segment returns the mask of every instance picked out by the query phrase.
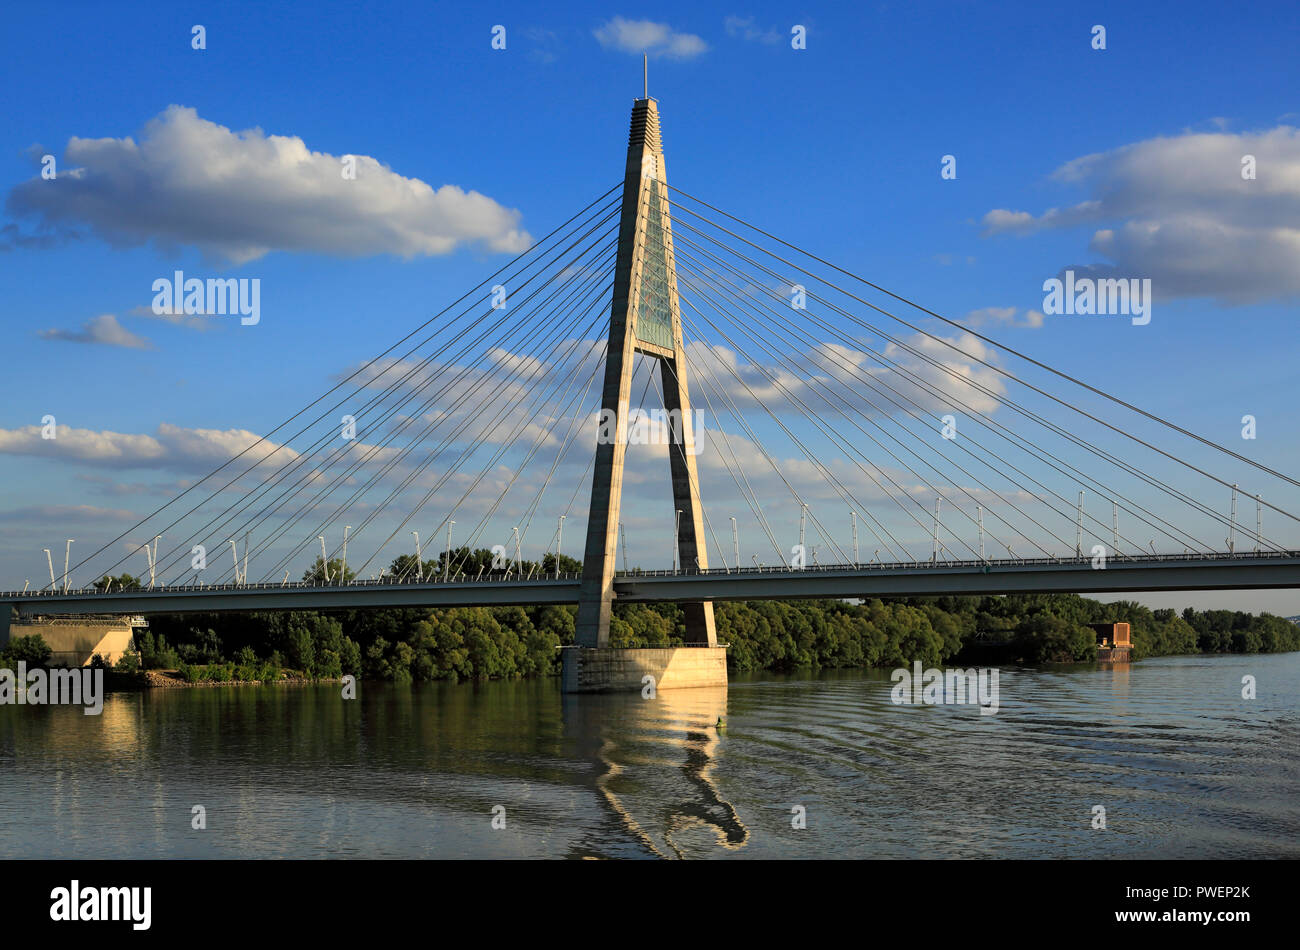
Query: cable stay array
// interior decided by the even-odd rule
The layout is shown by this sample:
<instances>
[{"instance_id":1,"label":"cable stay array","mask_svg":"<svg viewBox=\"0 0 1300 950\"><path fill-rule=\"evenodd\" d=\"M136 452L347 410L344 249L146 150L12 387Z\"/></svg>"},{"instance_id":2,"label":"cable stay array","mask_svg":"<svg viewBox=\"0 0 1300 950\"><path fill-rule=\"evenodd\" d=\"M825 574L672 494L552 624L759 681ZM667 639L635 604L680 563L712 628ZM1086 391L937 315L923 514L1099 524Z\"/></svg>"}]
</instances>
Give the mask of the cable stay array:
<instances>
[{"instance_id":1,"label":"cable stay array","mask_svg":"<svg viewBox=\"0 0 1300 950\"><path fill-rule=\"evenodd\" d=\"M1296 480L941 316L671 185L673 199L673 239L683 327L697 342L687 354L696 399L725 410L713 420L725 440L728 427L752 433L733 392L782 436L808 477L801 486L777 470L771 450L760 454L800 509L811 508L810 497L862 521L878 547L874 555L903 563L923 560L917 542L929 540L929 560L1085 556L1099 550L1108 558L1159 553L1284 552L1287 546L1263 532L1264 511L1293 538L1296 515L1277 501ZM1201 451L1176 450L1139 436L1132 417L1136 416ZM1269 491L1256 493L1255 529L1237 520L1237 501L1251 496L1238 485L1249 477ZM1235 465L1238 480L1211 470L1195 456L1212 454ZM1097 398L1112 414L1087 406L1070 388ZM814 521L828 548L839 553L837 542ZM752 498L752 488L733 478L734 492Z\"/></svg>"},{"instance_id":2,"label":"cable stay array","mask_svg":"<svg viewBox=\"0 0 1300 950\"><path fill-rule=\"evenodd\" d=\"M671 495L644 489L684 445L662 412L669 382L687 389L710 571L1047 559L1119 559L1164 555L1236 557L1284 553L1296 546L1295 479L905 298L666 183L671 205L667 273L683 336L684 359L635 356L631 433L622 505L618 570L699 570L706 564L680 564ZM620 183L246 448L56 578L51 557L49 590L123 571L147 577L149 587L348 583L352 578L397 583L560 577L567 529L571 557L581 556L600 416L619 240ZM1239 520L1237 508L1254 500L1255 519ZM628 528L639 543L628 558Z\"/></svg>"}]
</instances>

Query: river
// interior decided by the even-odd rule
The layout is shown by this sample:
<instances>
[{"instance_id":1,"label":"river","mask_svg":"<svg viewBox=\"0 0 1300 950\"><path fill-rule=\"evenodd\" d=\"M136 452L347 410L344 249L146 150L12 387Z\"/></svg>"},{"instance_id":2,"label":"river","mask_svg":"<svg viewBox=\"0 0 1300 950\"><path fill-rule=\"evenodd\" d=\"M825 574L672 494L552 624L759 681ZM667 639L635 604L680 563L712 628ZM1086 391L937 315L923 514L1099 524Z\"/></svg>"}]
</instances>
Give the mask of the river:
<instances>
[{"instance_id":1,"label":"river","mask_svg":"<svg viewBox=\"0 0 1300 950\"><path fill-rule=\"evenodd\" d=\"M658 696L562 696L557 680L396 687L366 683L349 702L332 686L166 689L109 695L100 716L84 716L80 707L0 706L0 853L7 858L629 857L750 858L1213 858L1300 857L1300 654L1156 658L1127 665L1001 670L999 711L985 717L974 705L894 705L888 671L735 677L727 689L661 691ZM1242 699L1242 677L1256 677L1257 697ZM194 806L202 806L206 828L194 829Z\"/></svg>"}]
</instances>

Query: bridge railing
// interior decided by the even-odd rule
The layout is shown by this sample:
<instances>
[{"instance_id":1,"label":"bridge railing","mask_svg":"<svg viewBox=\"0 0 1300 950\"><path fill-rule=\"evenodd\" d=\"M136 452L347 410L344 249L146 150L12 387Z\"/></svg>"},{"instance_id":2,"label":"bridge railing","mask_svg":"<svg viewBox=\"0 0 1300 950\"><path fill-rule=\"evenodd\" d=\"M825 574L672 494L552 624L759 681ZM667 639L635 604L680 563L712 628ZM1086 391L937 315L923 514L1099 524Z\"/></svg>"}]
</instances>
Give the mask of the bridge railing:
<instances>
[{"instance_id":1,"label":"bridge railing","mask_svg":"<svg viewBox=\"0 0 1300 950\"><path fill-rule=\"evenodd\" d=\"M938 568L973 568L1019 566L1092 566L1092 556L1068 557L1019 558L923 561L839 563L814 564L797 567L783 564L750 566L728 568L634 569L615 572L620 577L683 576L750 574L831 573L877 571L932 570ZM1106 556L1109 562L1135 563L1275 559L1300 557L1298 551L1262 551L1233 553L1226 552L1169 554L1114 554Z\"/></svg>"},{"instance_id":2,"label":"bridge railing","mask_svg":"<svg viewBox=\"0 0 1300 950\"><path fill-rule=\"evenodd\" d=\"M72 595L92 595L106 597L129 597L152 591L178 592L272 590L323 590L368 587L417 586L434 586L454 584L498 583L504 581L515 583L541 583L549 581L572 581L581 579L581 572L547 572L520 577L514 574L498 573L475 576L462 573L448 578L440 576L422 579L389 577L351 580L346 583L301 581L209 584L203 583L181 584L164 584L106 591L93 587L70 588L66 591L43 588L36 590L0 592L0 599L62 598Z\"/></svg>"},{"instance_id":3,"label":"bridge railing","mask_svg":"<svg viewBox=\"0 0 1300 950\"><path fill-rule=\"evenodd\" d=\"M520 577L511 573L494 573L471 576L463 573L445 579L441 576L420 579L387 577L351 580L346 583L304 581L208 584L159 585L104 592L92 587L71 588L67 591L46 589L0 592L0 597L7 601L66 598L70 595L90 595L107 598L128 597L151 591L177 593L206 591L293 590L323 590L374 587L463 585L467 584L524 583L542 585L548 582L581 580L582 572L549 572ZM866 571L921 571L939 569L978 569L1029 566L1091 566L1091 556L1062 557L921 561L810 564L802 567L787 565L762 565L737 568L624 569L615 572L621 578L750 574L859 573ZM1238 561L1280 559L1300 557L1300 551L1230 552L1166 554L1111 554L1107 561L1129 563Z\"/></svg>"}]
</instances>

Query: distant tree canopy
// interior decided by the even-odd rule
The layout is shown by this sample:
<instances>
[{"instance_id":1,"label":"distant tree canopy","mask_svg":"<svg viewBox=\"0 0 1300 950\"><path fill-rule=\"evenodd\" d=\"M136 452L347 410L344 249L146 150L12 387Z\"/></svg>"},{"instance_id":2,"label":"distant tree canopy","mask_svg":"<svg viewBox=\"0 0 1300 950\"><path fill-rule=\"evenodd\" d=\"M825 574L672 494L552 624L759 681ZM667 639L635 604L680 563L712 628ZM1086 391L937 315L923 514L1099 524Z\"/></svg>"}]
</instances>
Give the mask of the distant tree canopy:
<instances>
[{"instance_id":1,"label":"distant tree canopy","mask_svg":"<svg viewBox=\"0 0 1300 950\"><path fill-rule=\"evenodd\" d=\"M142 584L140 579L128 573L124 573L116 577L105 575L93 584L94 588L101 591L108 591L131 590L141 588Z\"/></svg>"},{"instance_id":2,"label":"distant tree canopy","mask_svg":"<svg viewBox=\"0 0 1300 950\"><path fill-rule=\"evenodd\" d=\"M399 555L383 573L385 579L414 580L421 577L426 580L439 577L452 576L476 579L482 577L513 575L540 576L554 573L556 568L556 554L546 553L541 561L522 559L516 563L513 551L501 545L497 549L479 548L472 550L466 546L452 548L449 559L446 550L428 551L418 562L415 554ZM566 555L559 555L560 573L582 571L582 562Z\"/></svg>"},{"instance_id":3,"label":"distant tree canopy","mask_svg":"<svg viewBox=\"0 0 1300 950\"><path fill-rule=\"evenodd\" d=\"M341 557L328 560L328 570L326 570L326 563L323 558L318 556L312 566L302 576L303 581L316 584L335 583L345 583L357 577L351 567L345 567Z\"/></svg>"}]
</instances>

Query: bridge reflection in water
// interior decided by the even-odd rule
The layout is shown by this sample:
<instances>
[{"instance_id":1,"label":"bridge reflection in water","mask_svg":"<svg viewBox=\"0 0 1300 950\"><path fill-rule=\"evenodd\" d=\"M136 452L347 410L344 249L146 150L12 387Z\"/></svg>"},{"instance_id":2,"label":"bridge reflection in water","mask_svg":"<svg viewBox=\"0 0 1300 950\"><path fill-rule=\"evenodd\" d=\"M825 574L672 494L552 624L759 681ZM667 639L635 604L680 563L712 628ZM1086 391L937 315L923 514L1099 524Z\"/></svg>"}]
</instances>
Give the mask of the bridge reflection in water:
<instances>
[{"instance_id":1,"label":"bridge reflection in water","mask_svg":"<svg viewBox=\"0 0 1300 950\"><path fill-rule=\"evenodd\" d=\"M182 689L110 694L100 716L84 716L80 707L0 705L0 820L0 853L17 858L348 858L984 858L1294 858L1300 855L1300 816L1295 807L1300 766L1300 654L1161 657L1134 664L1002 669L1000 712L984 717L971 705L895 705L889 670L739 675L728 688L661 691L653 701L636 694L561 695L556 679L392 686L366 682L355 701L341 701L338 686ZM1106 806L1111 833L1090 826L1095 804ZM190 828L194 804L207 808L207 831ZM1245 674L1258 678L1256 699L1240 695ZM792 806L806 806L806 828L792 828ZM499 805L508 819L500 830L492 825Z\"/></svg>"},{"instance_id":2,"label":"bridge reflection in water","mask_svg":"<svg viewBox=\"0 0 1300 950\"><path fill-rule=\"evenodd\" d=\"M643 854L678 858L712 848L739 850L748 843L750 832L731 803L724 797L713 779L727 713L727 686L660 691L654 698L625 694L565 696L563 710L565 732L577 743L572 752L593 765L592 786L600 803L628 836L617 843L590 835L573 842L568 856L589 858L625 856L629 837Z\"/></svg>"}]
</instances>

